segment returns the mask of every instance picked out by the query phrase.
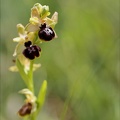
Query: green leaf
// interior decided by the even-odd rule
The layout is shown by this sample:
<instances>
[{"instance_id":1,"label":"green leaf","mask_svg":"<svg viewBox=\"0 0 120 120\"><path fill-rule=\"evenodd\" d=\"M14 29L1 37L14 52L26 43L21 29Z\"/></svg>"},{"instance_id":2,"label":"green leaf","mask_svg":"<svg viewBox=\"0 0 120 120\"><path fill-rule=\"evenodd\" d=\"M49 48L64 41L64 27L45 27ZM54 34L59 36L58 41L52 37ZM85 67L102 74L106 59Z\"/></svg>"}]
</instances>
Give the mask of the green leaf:
<instances>
[{"instance_id":1,"label":"green leaf","mask_svg":"<svg viewBox=\"0 0 120 120\"><path fill-rule=\"evenodd\" d=\"M38 106L38 112L39 112L43 105L45 100L45 98L47 87L47 82L48 81L44 80L40 89L39 92L37 100Z\"/></svg>"}]
</instances>

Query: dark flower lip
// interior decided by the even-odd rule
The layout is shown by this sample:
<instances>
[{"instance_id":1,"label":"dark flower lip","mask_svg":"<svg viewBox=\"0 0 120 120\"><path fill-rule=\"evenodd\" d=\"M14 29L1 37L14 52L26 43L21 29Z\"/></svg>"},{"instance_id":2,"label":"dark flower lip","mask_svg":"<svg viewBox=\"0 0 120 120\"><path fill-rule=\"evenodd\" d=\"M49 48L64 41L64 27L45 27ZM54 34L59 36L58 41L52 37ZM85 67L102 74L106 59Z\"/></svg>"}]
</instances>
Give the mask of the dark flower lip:
<instances>
[{"instance_id":1,"label":"dark flower lip","mask_svg":"<svg viewBox=\"0 0 120 120\"><path fill-rule=\"evenodd\" d=\"M23 105L18 112L19 115L22 116L28 115L31 114L32 106L32 104L31 103L27 103Z\"/></svg>"},{"instance_id":2,"label":"dark flower lip","mask_svg":"<svg viewBox=\"0 0 120 120\"><path fill-rule=\"evenodd\" d=\"M27 58L31 60L33 60L35 57L31 50L28 48L27 48L23 51L23 55Z\"/></svg>"},{"instance_id":3,"label":"dark flower lip","mask_svg":"<svg viewBox=\"0 0 120 120\"><path fill-rule=\"evenodd\" d=\"M24 43L25 48L26 47L28 47L33 43L31 41L28 41Z\"/></svg>"},{"instance_id":4,"label":"dark flower lip","mask_svg":"<svg viewBox=\"0 0 120 120\"><path fill-rule=\"evenodd\" d=\"M31 46L35 49L33 50L36 50L34 53L35 56L38 57L39 57L39 53L41 50L42 49L38 46Z\"/></svg>"},{"instance_id":5,"label":"dark flower lip","mask_svg":"<svg viewBox=\"0 0 120 120\"><path fill-rule=\"evenodd\" d=\"M27 41L29 42L25 42L25 44L24 44L26 48L26 49L23 50L23 55L27 58L31 60L35 59L35 57L39 57L40 56L41 48L40 47L35 45L30 45L32 44L31 41Z\"/></svg>"},{"instance_id":6,"label":"dark flower lip","mask_svg":"<svg viewBox=\"0 0 120 120\"><path fill-rule=\"evenodd\" d=\"M55 33L51 27L45 25L47 24L45 23L41 25L40 28L39 32L38 33L39 38L45 41L49 41L53 39L55 37Z\"/></svg>"},{"instance_id":7,"label":"dark flower lip","mask_svg":"<svg viewBox=\"0 0 120 120\"><path fill-rule=\"evenodd\" d=\"M40 28L41 30L45 28L46 28L46 23L42 23L44 24L41 24Z\"/></svg>"}]
</instances>

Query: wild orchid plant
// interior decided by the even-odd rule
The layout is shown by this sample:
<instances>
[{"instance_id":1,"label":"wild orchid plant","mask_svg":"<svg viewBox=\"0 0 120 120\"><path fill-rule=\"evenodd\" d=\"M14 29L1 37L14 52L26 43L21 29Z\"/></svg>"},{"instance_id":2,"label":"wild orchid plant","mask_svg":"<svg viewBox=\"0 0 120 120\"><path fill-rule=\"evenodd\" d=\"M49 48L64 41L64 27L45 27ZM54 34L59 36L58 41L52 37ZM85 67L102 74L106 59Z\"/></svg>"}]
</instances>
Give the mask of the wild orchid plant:
<instances>
[{"instance_id":1,"label":"wild orchid plant","mask_svg":"<svg viewBox=\"0 0 120 120\"><path fill-rule=\"evenodd\" d=\"M43 6L38 3L37 3L32 7L31 12L31 16L29 20L29 22L25 27L21 24L17 24L18 33L19 37L14 38L13 41L18 43L16 46L13 56L15 57L15 66L10 67L10 70L14 72L18 71L20 74L25 83L27 88L21 90L19 93L24 94L26 97L25 102L18 112L18 114L26 120L36 120L36 118L42 107L44 103L47 86L47 82L48 81L44 80L37 96L34 93L34 89L33 72L42 65L38 64L36 64L34 63L34 59L39 58L37 57L41 56L41 51L40 44L44 41L50 41L57 37L54 28L57 22L58 18L58 14L59 13L55 12L50 19L48 16L50 15L49 8L50 7L45 5Z\"/></svg>"}]
</instances>

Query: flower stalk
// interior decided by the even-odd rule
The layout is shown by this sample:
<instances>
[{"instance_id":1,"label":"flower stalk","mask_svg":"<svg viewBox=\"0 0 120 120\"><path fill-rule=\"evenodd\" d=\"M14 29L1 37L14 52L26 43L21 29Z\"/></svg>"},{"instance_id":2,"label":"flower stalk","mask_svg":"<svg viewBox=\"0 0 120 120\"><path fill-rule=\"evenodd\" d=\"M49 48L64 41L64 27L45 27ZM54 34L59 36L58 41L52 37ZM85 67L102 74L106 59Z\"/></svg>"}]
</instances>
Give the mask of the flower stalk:
<instances>
[{"instance_id":1,"label":"flower stalk","mask_svg":"<svg viewBox=\"0 0 120 120\"><path fill-rule=\"evenodd\" d=\"M29 78L28 83L29 83L28 87L34 94L34 89L33 76L33 66L34 60L33 60L31 61L30 62L30 69L28 73Z\"/></svg>"},{"instance_id":2,"label":"flower stalk","mask_svg":"<svg viewBox=\"0 0 120 120\"><path fill-rule=\"evenodd\" d=\"M55 32L54 28L57 23L58 18L58 14L59 13L55 12L50 19L48 16L50 15L49 6L44 5L44 6L38 3L37 3L32 7L31 12L31 16L26 26L24 26L21 24L17 24L18 35L20 35L12 40L18 43L15 48L14 54L13 55L15 58L15 65L10 67L9 69L14 72L19 72L20 75L26 85L26 88L22 89L19 93L24 94L26 97L25 101L21 108L19 109L18 114L20 116L24 119L22 120L36 120L39 113L44 103L46 94L47 86L47 82L48 81L44 80L41 86L37 96L36 96L34 92L35 90L33 76L34 71L38 69L41 65L40 64L36 64L34 63L35 59L39 59L39 58L41 55L41 51L40 44L43 42L48 42L54 39L55 38L57 38L56 32Z\"/></svg>"}]
</instances>

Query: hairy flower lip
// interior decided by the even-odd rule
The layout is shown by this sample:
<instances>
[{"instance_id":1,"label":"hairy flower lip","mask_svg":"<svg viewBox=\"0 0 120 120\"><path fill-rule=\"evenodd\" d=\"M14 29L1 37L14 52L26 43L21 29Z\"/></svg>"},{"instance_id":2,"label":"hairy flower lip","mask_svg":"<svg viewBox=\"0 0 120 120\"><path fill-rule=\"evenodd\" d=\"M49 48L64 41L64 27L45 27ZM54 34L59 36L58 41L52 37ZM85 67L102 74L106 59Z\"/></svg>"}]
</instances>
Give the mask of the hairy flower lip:
<instances>
[{"instance_id":1,"label":"hairy flower lip","mask_svg":"<svg viewBox=\"0 0 120 120\"><path fill-rule=\"evenodd\" d=\"M21 116L25 116L31 114L32 108L33 107L32 103L28 102L29 103L26 103L22 106L18 112L19 115Z\"/></svg>"},{"instance_id":2,"label":"hairy flower lip","mask_svg":"<svg viewBox=\"0 0 120 120\"><path fill-rule=\"evenodd\" d=\"M41 23L40 29L38 33L39 38L45 41L49 41L53 39L55 37L55 33L53 29L50 27L46 25L46 23L42 24Z\"/></svg>"},{"instance_id":3,"label":"hairy flower lip","mask_svg":"<svg viewBox=\"0 0 120 120\"><path fill-rule=\"evenodd\" d=\"M26 43L25 41L24 46L27 48L22 51L24 52L22 52L25 57L31 60L35 59L35 57L39 57L40 56L41 48L40 47L36 45L32 45L32 42L30 41L27 42Z\"/></svg>"},{"instance_id":4,"label":"hairy flower lip","mask_svg":"<svg viewBox=\"0 0 120 120\"><path fill-rule=\"evenodd\" d=\"M27 49L28 46L29 48L32 43L31 41L30 41L26 42L25 41L24 45Z\"/></svg>"}]
</instances>

